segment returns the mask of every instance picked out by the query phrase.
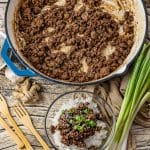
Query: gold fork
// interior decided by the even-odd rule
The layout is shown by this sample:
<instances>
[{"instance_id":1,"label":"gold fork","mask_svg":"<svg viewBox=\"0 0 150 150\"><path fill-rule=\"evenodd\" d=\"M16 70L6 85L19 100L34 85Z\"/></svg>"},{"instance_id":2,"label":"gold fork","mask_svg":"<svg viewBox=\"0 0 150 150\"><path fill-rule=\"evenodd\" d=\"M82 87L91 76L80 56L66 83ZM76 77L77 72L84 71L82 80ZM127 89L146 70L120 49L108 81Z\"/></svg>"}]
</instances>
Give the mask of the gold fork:
<instances>
[{"instance_id":1,"label":"gold fork","mask_svg":"<svg viewBox=\"0 0 150 150\"><path fill-rule=\"evenodd\" d=\"M24 144L27 150L33 150L33 149L28 141L22 132L19 128L14 120L11 115L8 109L8 105L7 105L6 101L2 95L0 93L0 111L10 122L14 128L16 133L20 138Z\"/></svg>"},{"instance_id":2,"label":"gold fork","mask_svg":"<svg viewBox=\"0 0 150 150\"><path fill-rule=\"evenodd\" d=\"M41 144L43 146L44 150L50 150L50 148L48 146L37 131L36 130L33 125L28 113L25 109L21 104L22 103L17 103L19 104L16 104L13 108L17 118L29 129Z\"/></svg>"}]
</instances>

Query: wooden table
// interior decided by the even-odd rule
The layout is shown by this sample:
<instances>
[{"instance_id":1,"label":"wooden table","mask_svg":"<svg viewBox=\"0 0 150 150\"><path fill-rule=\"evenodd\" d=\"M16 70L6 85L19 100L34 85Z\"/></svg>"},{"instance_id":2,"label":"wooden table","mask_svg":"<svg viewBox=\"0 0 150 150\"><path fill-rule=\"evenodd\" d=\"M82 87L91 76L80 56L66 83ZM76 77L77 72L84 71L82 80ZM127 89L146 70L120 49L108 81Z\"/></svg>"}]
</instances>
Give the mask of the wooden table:
<instances>
[{"instance_id":1,"label":"wooden table","mask_svg":"<svg viewBox=\"0 0 150 150\"><path fill-rule=\"evenodd\" d=\"M36 81L42 86L42 90L40 92L41 100L37 103L33 105L30 105L26 107L30 114L36 128L45 139L45 135L44 128L44 117L48 108L49 104L58 96L63 93L67 91L78 89L86 89L93 92L94 86L82 87L76 87L70 86L72 87L67 86L57 85L40 78L35 78ZM136 150L150 150L150 128L144 128L140 126L136 125L134 125L132 129L132 132L135 136L136 145ZM11 106L13 105L14 101L14 100L11 93L14 88L14 85L5 78L2 72L0 72L0 92L4 94L7 99L11 110ZM6 132L3 128L0 127L0 150L15 150L17 149L15 145L8 136ZM40 150L42 149L40 145L34 137L23 125L19 123L19 121L14 117L18 124L18 125L23 131L24 132L31 143L35 150ZM7 3L7 0L0 0L0 30L4 30L4 17L5 7ZM147 5L149 21L149 26L150 24L150 0L147 0ZM150 37L150 28L149 30L149 39ZM13 117L14 115L12 111Z\"/></svg>"}]
</instances>

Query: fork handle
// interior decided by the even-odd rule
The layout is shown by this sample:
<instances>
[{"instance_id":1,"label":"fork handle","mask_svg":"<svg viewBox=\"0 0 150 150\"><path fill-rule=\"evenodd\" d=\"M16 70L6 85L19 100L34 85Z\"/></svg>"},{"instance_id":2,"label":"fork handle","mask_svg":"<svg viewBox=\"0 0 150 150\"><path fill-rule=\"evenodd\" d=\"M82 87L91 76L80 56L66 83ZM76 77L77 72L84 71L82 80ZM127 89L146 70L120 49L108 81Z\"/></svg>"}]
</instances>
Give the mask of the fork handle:
<instances>
[{"instance_id":1,"label":"fork handle","mask_svg":"<svg viewBox=\"0 0 150 150\"><path fill-rule=\"evenodd\" d=\"M32 135L36 135L35 136L40 143L42 145L44 150L50 150L50 149L46 143L42 138L40 135L33 126L34 125L30 126L29 130L30 128L30 131L34 134Z\"/></svg>"},{"instance_id":2,"label":"fork handle","mask_svg":"<svg viewBox=\"0 0 150 150\"><path fill-rule=\"evenodd\" d=\"M0 123L2 127L6 130L10 137L14 140L18 147L20 149L24 147L24 144L19 138L13 131L9 126L4 120L4 119L0 117Z\"/></svg>"},{"instance_id":3,"label":"fork handle","mask_svg":"<svg viewBox=\"0 0 150 150\"><path fill-rule=\"evenodd\" d=\"M7 118L10 122L14 128L16 133L20 138L23 142L24 143L27 150L33 150L33 149L29 142L24 135L17 125L16 123L10 114L9 114L6 116Z\"/></svg>"}]
</instances>

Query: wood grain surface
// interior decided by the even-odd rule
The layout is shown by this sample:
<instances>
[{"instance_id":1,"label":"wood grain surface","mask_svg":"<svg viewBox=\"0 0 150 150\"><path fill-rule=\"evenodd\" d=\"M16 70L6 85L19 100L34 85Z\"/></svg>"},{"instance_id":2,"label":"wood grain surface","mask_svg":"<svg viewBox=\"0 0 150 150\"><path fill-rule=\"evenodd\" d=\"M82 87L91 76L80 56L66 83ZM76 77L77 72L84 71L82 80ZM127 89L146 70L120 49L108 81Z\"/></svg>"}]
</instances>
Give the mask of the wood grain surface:
<instances>
[{"instance_id":1,"label":"wood grain surface","mask_svg":"<svg viewBox=\"0 0 150 150\"><path fill-rule=\"evenodd\" d=\"M40 92L41 100L35 104L30 105L26 106L26 108L29 112L34 124L36 128L42 136L46 139L45 135L44 126L44 120L48 107L53 100L61 94L68 91L79 89L85 89L89 91L93 91L94 90L94 86L80 87L67 86L59 85L49 82L46 80L39 78L35 78L32 80L36 80L42 87L41 91ZM150 128L143 128L142 126L134 125L132 128L132 133L133 135L131 139L130 144L134 143L135 142L136 143L136 147L131 149L134 150L150 150ZM15 101L11 95L12 95L12 90L14 89L14 85L5 78L2 72L0 72L0 91L6 98L13 116L14 116L14 114L11 110L11 106L13 105ZM0 150L17 150L16 146L8 135L6 131L0 126ZM26 136L28 138L35 150L42 150L41 146L40 145L32 134L14 117L14 118L17 122L18 126L22 129ZM0 0L0 30L4 31L4 15L5 9L7 2L7 0ZM149 20L149 27L150 25L150 0L146 0L146 6L148 11L147 12ZM148 39L150 39L150 27L148 30Z\"/></svg>"}]
</instances>

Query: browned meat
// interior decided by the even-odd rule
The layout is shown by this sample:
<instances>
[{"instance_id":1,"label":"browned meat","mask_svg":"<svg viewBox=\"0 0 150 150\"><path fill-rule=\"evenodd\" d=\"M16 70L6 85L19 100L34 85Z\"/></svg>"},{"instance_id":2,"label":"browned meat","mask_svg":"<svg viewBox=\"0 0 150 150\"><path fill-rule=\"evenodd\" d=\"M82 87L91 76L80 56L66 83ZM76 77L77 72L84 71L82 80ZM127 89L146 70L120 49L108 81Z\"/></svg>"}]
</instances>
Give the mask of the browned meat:
<instances>
[{"instance_id":1,"label":"browned meat","mask_svg":"<svg viewBox=\"0 0 150 150\"><path fill-rule=\"evenodd\" d=\"M75 5L77 4L77 0L66 0L66 4L63 6L59 6L55 5L56 0L24 0L18 11L18 15L16 17L17 26L21 36L25 39L26 44L21 50L24 56L28 59L31 64L41 72L48 76L56 79L65 80L72 82L85 82L99 79L106 76L117 69L121 65L128 55L133 45L134 39L134 27L133 23L134 19L132 12L126 12L124 16L124 20L118 22L113 18L109 12L105 12L100 8L96 7L101 5L101 0L83 0L85 6L81 7L78 12L74 11ZM103 50L107 48L108 45L115 47L115 51L106 58L103 53ZM87 72L80 69L83 67L82 60L85 59L88 66ZM70 48L67 53L61 50L62 44ZM122 35L119 34L119 29L122 25L125 33ZM51 8L44 11L41 10L47 5ZM49 27L55 29L51 32L47 31ZM90 9L85 9L87 5Z\"/></svg>"},{"instance_id":2,"label":"browned meat","mask_svg":"<svg viewBox=\"0 0 150 150\"><path fill-rule=\"evenodd\" d=\"M100 133L101 128L97 126L97 120L100 120L100 114L95 114L93 110L90 108L89 107L89 103L80 103L77 107L71 108L72 109L62 111L62 113L59 119L59 122L57 126L56 127L52 126L51 127L51 132L53 133L57 130L59 130L61 135L61 142L68 146L73 145L73 144L79 147L86 147L84 140L94 135L96 131L99 131ZM94 150L95 147L93 146L89 149Z\"/></svg>"}]
</instances>

